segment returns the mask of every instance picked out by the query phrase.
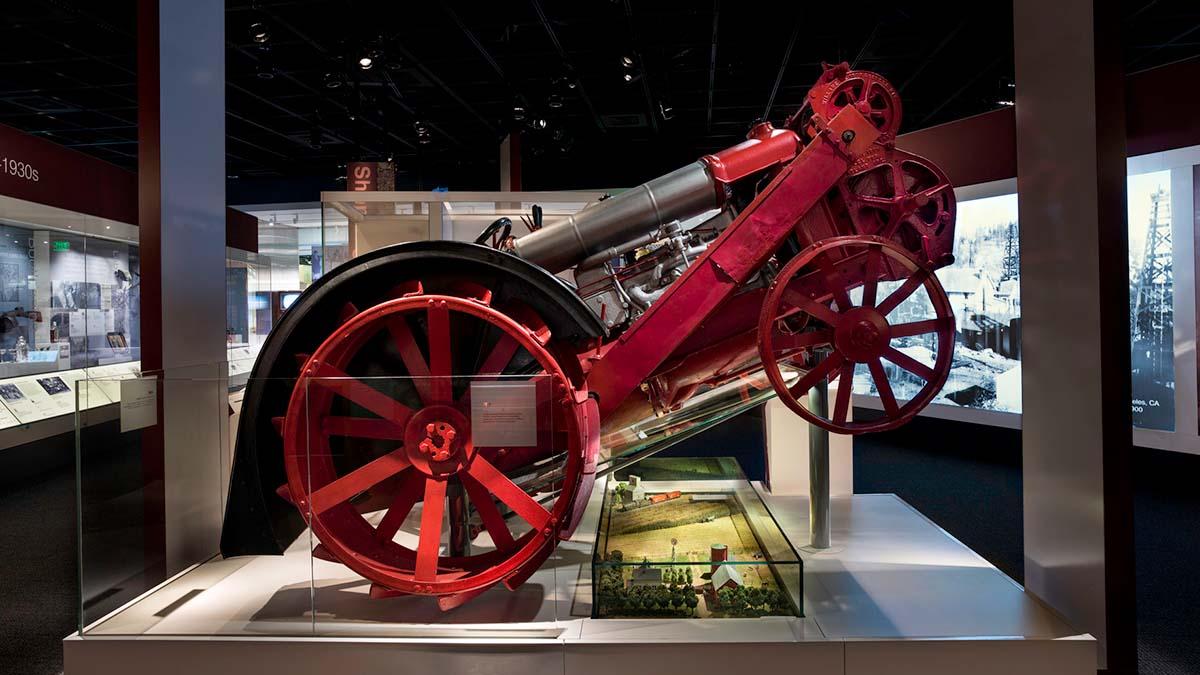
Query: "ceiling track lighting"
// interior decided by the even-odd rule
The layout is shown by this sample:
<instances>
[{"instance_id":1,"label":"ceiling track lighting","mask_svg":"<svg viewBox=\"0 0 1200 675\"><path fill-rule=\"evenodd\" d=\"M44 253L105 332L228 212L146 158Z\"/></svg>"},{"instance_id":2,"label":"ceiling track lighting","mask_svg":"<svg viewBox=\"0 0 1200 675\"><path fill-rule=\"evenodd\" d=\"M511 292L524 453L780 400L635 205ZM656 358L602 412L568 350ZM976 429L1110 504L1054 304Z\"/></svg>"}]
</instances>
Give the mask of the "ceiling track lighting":
<instances>
[{"instance_id":1,"label":"ceiling track lighting","mask_svg":"<svg viewBox=\"0 0 1200 675\"><path fill-rule=\"evenodd\" d=\"M370 54L366 54L357 59L357 63L360 68L365 71L369 70L373 67L374 63L374 59Z\"/></svg>"},{"instance_id":2,"label":"ceiling track lighting","mask_svg":"<svg viewBox=\"0 0 1200 675\"><path fill-rule=\"evenodd\" d=\"M527 112L525 107L519 103L517 103L512 106L512 119L517 122L525 121L527 114Z\"/></svg>"},{"instance_id":3,"label":"ceiling track lighting","mask_svg":"<svg viewBox=\"0 0 1200 675\"><path fill-rule=\"evenodd\" d=\"M259 21L251 24L248 29L249 35L253 42L260 45L267 43L270 39L270 33L269 29L265 23Z\"/></svg>"},{"instance_id":4,"label":"ceiling track lighting","mask_svg":"<svg viewBox=\"0 0 1200 675\"><path fill-rule=\"evenodd\" d=\"M635 62L631 55L622 55L621 60L622 66L628 69L633 68Z\"/></svg>"}]
</instances>

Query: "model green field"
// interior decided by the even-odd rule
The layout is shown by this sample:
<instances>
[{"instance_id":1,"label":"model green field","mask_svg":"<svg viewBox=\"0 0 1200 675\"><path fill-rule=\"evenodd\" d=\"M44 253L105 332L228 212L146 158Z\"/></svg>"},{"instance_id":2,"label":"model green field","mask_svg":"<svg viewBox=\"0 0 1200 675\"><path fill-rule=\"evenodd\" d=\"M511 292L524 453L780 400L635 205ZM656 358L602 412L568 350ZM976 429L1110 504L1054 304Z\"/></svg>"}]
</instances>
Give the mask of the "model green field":
<instances>
[{"instance_id":1,"label":"model green field","mask_svg":"<svg viewBox=\"0 0 1200 675\"><path fill-rule=\"evenodd\" d=\"M713 495L683 494L679 497L657 504L635 507L618 505L610 500L606 560L623 565L601 566L598 616L674 616L689 617L760 616L768 614L791 614L768 565L757 542L745 517L729 497L713 499ZM701 577L711 571L711 551L714 544L724 544L742 582L740 589L725 589L721 593L722 603L715 602L708 580ZM663 583L654 587L635 588L630 582L642 562L662 571ZM696 604L676 601L687 596L695 596Z\"/></svg>"}]
</instances>

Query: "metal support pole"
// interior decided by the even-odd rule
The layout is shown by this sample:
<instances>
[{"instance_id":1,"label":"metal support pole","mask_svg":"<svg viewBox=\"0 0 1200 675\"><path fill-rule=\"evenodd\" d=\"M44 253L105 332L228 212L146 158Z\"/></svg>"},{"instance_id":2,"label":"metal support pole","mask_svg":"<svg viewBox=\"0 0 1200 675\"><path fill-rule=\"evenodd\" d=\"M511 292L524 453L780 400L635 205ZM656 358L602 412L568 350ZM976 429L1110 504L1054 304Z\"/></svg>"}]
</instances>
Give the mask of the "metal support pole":
<instances>
[{"instance_id":1,"label":"metal support pole","mask_svg":"<svg viewBox=\"0 0 1200 675\"><path fill-rule=\"evenodd\" d=\"M470 513L466 491L460 483L452 482L449 486L448 494L450 527L449 556L462 557L469 556L471 551L470 532Z\"/></svg>"},{"instance_id":2,"label":"metal support pole","mask_svg":"<svg viewBox=\"0 0 1200 675\"><path fill-rule=\"evenodd\" d=\"M809 424L809 484L810 546L815 549L827 549L831 546L830 528L830 454L829 431L815 425ZM809 392L809 409L815 416L826 417L828 413L828 383L823 377ZM817 363L821 361L824 356L818 356Z\"/></svg>"}]
</instances>

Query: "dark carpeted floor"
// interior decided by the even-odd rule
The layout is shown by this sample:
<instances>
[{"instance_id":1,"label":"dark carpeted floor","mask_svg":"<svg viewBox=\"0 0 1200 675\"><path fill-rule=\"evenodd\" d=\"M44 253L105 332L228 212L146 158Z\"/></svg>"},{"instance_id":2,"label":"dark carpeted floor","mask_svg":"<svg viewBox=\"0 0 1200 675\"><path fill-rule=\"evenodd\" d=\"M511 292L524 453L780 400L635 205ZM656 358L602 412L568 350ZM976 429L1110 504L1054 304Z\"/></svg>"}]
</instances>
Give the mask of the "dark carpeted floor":
<instances>
[{"instance_id":1,"label":"dark carpeted floor","mask_svg":"<svg viewBox=\"0 0 1200 675\"><path fill-rule=\"evenodd\" d=\"M54 675L62 671L62 638L77 629L78 605L77 597L78 575L75 527L75 486L72 468L65 468L52 474L40 476L21 488L0 492L0 519L5 533L0 538L0 559L4 568L0 575L0 597L4 601L0 612L0 673L16 675Z\"/></svg>"},{"instance_id":2,"label":"dark carpeted floor","mask_svg":"<svg viewBox=\"0 0 1200 675\"><path fill-rule=\"evenodd\" d=\"M892 433L857 438L854 469L856 492L896 492L952 534L1018 581L1022 580L1022 517L1019 433L921 418L908 427ZM0 557L5 567L0 576L0 674L53 675L61 672L61 638L75 630L78 613L74 482L72 468L66 467L0 493L0 523L4 523L5 536L0 537ZM1200 585L1194 582L1200 559L1200 490L1195 490L1195 477L1200 474L1200 457L1138 448L1136 455L1136 546L1140 672L1153 675L1200 674L1200 642L1194 638L1200 623Z\"/></svg>"},{"instance_id":3,"label":"dark carpeted floor","mask_svg":"<svg viewBox=\"0 0 1200 675\"><path fill-rule=\"evenodd\" d=\"M855 488L857 492L895 492L1017 581L1023 580L1020 432L920 418L900 431L857 438L855 448ZM1135 531L1139 672L1148 675L1200 674L1200 641L1195 640L1200 623L1200 586L1195 580L1200 563L1200 493L1194 485L1200 470L1200 457L1143 448L1135 448Z\"/></svg>"}]
</instances>

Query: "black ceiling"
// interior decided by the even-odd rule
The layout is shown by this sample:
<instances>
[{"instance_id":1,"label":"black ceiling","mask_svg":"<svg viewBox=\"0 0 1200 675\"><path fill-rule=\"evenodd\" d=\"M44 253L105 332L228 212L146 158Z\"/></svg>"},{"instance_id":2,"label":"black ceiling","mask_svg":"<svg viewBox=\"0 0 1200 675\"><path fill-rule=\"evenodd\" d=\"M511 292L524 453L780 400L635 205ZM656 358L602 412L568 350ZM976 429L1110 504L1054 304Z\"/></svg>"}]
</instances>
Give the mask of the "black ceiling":
<instances>
[{"instance_id":1,"label":"black ceiling","mask_svg":"<svg viewBox=\"0 0 1200 675\"><path fill-rule=\"evenodd\" d=\"M886 75L902 91L906 131L994 109L1011 94L1012 54L1010 2L906 3L842 2L785 4L784 9L727 0L512 0L504 2L347 2L343 0L231 0L227 5L226 37L228 182L231 202L315 199L317 188L334 188L346 160L395 158L398 188L495 189L498 140L511 129L522 128L526 189L593 188L632 184L738 141L750 123L764 115L777 122L797 107L823 62L845 60ZM44 0L6 3L0 54L0 121L132 169L136 165L135 0ZM1126 67L1132 72L1200 54L1200 4L1192 0L1126 0ZM250 27L257 22L270 34L264 45L255 41ZM368 51L375 59L368 71L356 63ZM526 120L513 121L514 104L526 108Z\"/></svg>"}]
</instances>

